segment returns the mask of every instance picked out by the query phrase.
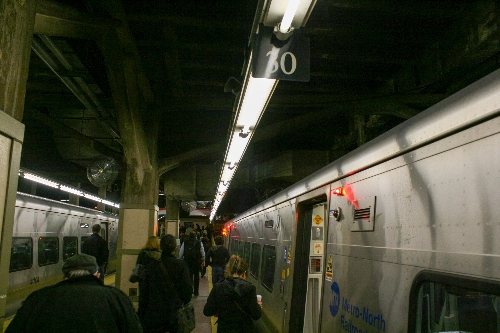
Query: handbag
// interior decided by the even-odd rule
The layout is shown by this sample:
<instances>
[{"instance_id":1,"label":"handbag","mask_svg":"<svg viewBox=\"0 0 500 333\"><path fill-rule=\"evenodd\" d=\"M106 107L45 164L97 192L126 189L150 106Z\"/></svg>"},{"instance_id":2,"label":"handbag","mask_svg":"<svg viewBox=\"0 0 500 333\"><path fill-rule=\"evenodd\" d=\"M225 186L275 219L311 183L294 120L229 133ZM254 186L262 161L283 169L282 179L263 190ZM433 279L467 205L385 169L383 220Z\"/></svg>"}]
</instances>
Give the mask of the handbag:
<instances>
[{"instance_id":1,"label":"handbag","mask_svg":"<svg viewBox=\"0 0 500 333\"><path fill-rule=\"evenodd\" d=\"M194 306L193 301L191 301L184 305L178 310L177 315L178 329L178 333L189 333L194 330L196 323L195 319ZM164 263L160 261L160 265L167 278L166 280L170 288L175 291L175 288L165 267Z\"/></svg>"},{"instance_id":2,"label":"handbag","mask_svg":"<svg viewBox=\"0 0 500 333\"><path fill-rule=\"evenodd\" d=\"M178 332L181 333L188 333L194 330L196 324L195 319L194 306L192 301L190 301L190 302L179 309L177 314L178 326Z\"/></svg>"},{"instance_id":3,"label":"handbag","mask_svg":"<svg viewBox=\"0 0 500 333\"><path fill-rule=\"evenodd\" d=\"M135 283L144 278L145 270L144 265L140 264L137 264L134 268L131 275L128 282Z\"/></svg>"}]
</instances>

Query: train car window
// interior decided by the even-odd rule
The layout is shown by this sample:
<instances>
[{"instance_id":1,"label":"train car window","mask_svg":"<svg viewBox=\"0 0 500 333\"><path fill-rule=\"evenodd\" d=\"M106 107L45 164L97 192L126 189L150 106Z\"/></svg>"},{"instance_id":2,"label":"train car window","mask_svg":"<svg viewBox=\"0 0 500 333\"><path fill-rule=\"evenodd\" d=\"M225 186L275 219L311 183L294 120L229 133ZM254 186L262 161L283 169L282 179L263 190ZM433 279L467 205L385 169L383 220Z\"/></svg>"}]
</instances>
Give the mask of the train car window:
<instances>
[{"instance_id":1,"label":"train car window","mask_svg":"<svg viewBox=\"0 0 500 333\"><path fill-rule=\"evenodd\" d=\"M65 261L69 258L77 254L78 254L78 247L77 242L78 244L78 238L76 237L63 237L63 261Z\"/></svg>"},{"instance_id":2,"label":"train car window","mask_svg":"<svg viewBox=\"0 0 500 333\"><path fill-rule=\"evenodd\" d=\"M245 258L244 253L245 255L244 251L245 247L245 242L241 241L240 240L238 247L238 256L242 257L240 258Z\"/></svg>"},{"instance_id":3,"label":"train car window","mask_svg":"<svg viewBox=\"0 0 500 333\"><path fill-rule=\"evenodd\" d=\"M251 243L249 242L245 242L244 247L245 247L244 254L244 258L248 265L250 264L251 247Z\"/></svg>"},{"instance_id":4,"label":"train car window","mask_svg":"<svg viewBox=\"0 0 500 333\"><path fill-rule=\"evenodd\" d=\"M261 284L272 293L275 273L276 259L276 250L275 246L266 245L263 247L262 264L261 270L262 274L261 279Z\"/></svg>"},{"instance_id":5,"label":"train car window","mask_svg":"<svg viewBox=\"0 0 500 333\"><path fill-rule=\"evenodd\" d=\"M31 238L12 237L11 254L9 272L19 271L31 268L33 263L33 242Z\"/></svg>"},{"instance_id":6,"label":"train car window","mask_svg":"<svg viewBox=\"0 0 500 333\"><path fill-rule=\"evenodd\" d=\"M425 279L417 277L420 281L414 282L410 297L409 332L424 333L465 332L498 333L500 329L500 284L489 281L432 273L425 273Z\"/></svg>"},{"instance_id":7,"label":"train car window","mask_svg":"<svg viewBox=\"0 0 500 333\"><path fill-rule=\"evenodd\" d=\"M38 265L43 266L57 263L59 259L58 254L59 256L59 239L56 237L38 237Z\"/></svg>"},{"instance_id":8,"label":"train car window","mask_svg":"<svg viewBox=\"0 0 500 333\"><path fill-rule=\"evenodd\" d=\"M80 252L82 252L82 247L86 239L90 237L88 236L83 236L81 237L80 248Z\"/></svg>"},{"instance_id":9,"label":"train car window","mask_svg":"<svg viewBox=\"0 0 500 333\"><path fill-rule=\"evenodd\" d=\"M251 253L250 268L250 274L256 279L258 279L259 275L260 258L261 252L261 245L257 243L253 243L251 249L252 249Z\"/></svg>"}]
</instances>

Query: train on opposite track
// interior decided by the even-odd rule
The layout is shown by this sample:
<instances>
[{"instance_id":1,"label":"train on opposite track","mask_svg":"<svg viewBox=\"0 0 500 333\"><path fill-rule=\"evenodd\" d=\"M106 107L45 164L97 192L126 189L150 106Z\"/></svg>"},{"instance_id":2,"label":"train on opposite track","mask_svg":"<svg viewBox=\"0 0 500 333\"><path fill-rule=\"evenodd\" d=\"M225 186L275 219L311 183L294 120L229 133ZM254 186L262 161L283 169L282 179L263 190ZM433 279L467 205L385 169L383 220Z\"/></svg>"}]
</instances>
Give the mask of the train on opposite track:
<instances>
[{"instance_id":1,"label":"train on opposite track","mask_svg":"<svg viewBox=\"0 0 500 333\"><path fill-rule=\"evenodd\" d=\"M225 242L231 253L244 257L249 265L249 278L263 298L263 316L259 323L261 331L269 332L402 333L461 332L500 333L500 71L498 70L478 81L328 165L302 180L227 222Z\"/></svg>"},{"instance_id":2,"label":"train on opposite track","mask_svg":"<svg viewBox=\"0 0 500 333\"><path fill-rule=\"evenodd\" d=\"M17 192L9 273L9 283L7 297L6 317L14 315L24 299L33 291L42 287L53 284L62 280L62 266L66 259L81 252L81 246L87 237L92 234L92 225L101 224L101 236L108 242L109 250L109 259L106 272L112 272L116 270L117 260L116 254L118 230L118 219L117 215Z\"/></svg>"}]
</instances>

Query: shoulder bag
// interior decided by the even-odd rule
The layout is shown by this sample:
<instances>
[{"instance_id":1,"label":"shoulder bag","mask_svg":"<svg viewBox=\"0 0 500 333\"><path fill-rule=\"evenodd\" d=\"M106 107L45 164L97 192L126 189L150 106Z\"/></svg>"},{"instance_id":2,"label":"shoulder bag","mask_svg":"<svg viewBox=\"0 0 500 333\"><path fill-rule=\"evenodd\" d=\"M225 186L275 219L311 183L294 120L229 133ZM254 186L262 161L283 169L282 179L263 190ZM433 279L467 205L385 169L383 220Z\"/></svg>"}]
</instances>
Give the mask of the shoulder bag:
<instances>
[{"instance_id":1,"label":"shoulder bag","mask_svg":"<svg viewBox=\"0 0 500 333\"><path fill-rule=\"evenodd\" d=\"M195 317L193 301L191 301L184 305L177 311L178 331L180 333L189 333L194 330L196 324ZM161 267L167 278L168 283L170 288L175 291L176 290L169 275L163 262L161 260L160 263Z\"/></svg>"},{"instance_id":2,"label":"shoulder bag","mask_svg":"<svg viewBox=\"0 0 500 333\"><path fill-rule=\"evenodd\" d=\"M144 270L144 265L140 264L137 264L133 270L129 280L131 283L135 283L144 278L145 268Z\"/></svg>"}]
</instances>

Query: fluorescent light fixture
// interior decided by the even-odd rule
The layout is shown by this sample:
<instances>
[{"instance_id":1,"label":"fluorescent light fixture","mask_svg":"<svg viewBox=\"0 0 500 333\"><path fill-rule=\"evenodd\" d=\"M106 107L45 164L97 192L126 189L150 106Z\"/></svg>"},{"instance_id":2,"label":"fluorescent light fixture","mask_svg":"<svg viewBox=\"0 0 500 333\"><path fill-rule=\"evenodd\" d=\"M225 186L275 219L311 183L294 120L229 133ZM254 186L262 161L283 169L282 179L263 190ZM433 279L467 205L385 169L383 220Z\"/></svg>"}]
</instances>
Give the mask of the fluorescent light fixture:
<instances>
[{"instance_id":1,"label":"fluorescent light fixture","mask_svg":"<svg viewBox=\"0 0 500 333\"><path fill-rule=\"evenodd\" d=\"M83 196L83 194L82 190L75 188L64 185L61 184L59 187L61 190L69 193L81 196Z\"/></svg>"},{"instance_id":2,"label":"fluorescent light fixture","mask_svg":"<svg viewBox=\"0 0 500 333\"><path fill-rule=\"evenodd\" d=\"M24 178L53 188L57 188L59 187L59 183L55 182L40 176L33 174L34 173L25 172L24 174Z\"/></svg>"},{"instance_id":3,"label":"fluorescent light fixture","mask_svg":"<svg viewBox=\"0 0 500 333\"><path fill-rule=\"evenodd\" d=\"M282 20L279 26L279 30L283 33L287 33L291 27L292 21L296 13L300 0L289 0Z\"/></svg>"},{"instance_id":4,"label":"fluorescent light fixture","mask_svg":"<svg viewBox=\"0 0 500 333\"><path fill-rule=\"evenodd\" d=\"M220 203L224 196L244 154L266 107L279 80L260 78L255 78L251 76L251 61L249 61L242 92L240 98L227 149L219 180L219 184L216 197L213 203L210 218L213 219Z\"/></svg>"},{"instance_id":5,"label":"fluorescent light fixture","mask_svg":"<svg viewBox=\"0 0 500 333\"><path fill-rule=\"evenodd\" d=\"M254 78L251 74L252 54L251 52L246 70L245 78L239 99L236 113L222 168L216 197L213 203L210 220L214 218L219 205L225 194L240 162L244 154L279 80L262 78ZM262 23L266 26L275 27L279 25L281 33L286 33L295 28L300 28L305 25L317 0L271 0L267 3L262 1L262 6L257 8L258 14L254 23L252 34L256 33L258 24Z\"/></svg>"},{"instance_id":6,"label":"fluorescent light fixture","mask_svg":"<svg viewBox=\"0 0 500 333\"><path fill-rule=\"evenodd\" d=\"M101 203L101 202L109 206L112 206L119 209L119 203L115 203L101 198L90 193L85 192L75 187L73 187L51 180L37 175L32 172L27 171L21 169L19 172L19 176L37 183L59 189L62 191L69 193L87 198L87 199Z\"/></svg>"},{"instance_id":7,"label":"fluorescent light fixture","mask_svg":"<svg viewBox=\"0 0 500 333\"><path fill-rule=\"evenodd\" d=\"M278 24L283 25L288 23L285 21L290 21L287 31L291 27L296 29L305 26L317 0L272 0L268 7L262 22L266 26L277 26Z\"/></svg>"}]
</instances>

